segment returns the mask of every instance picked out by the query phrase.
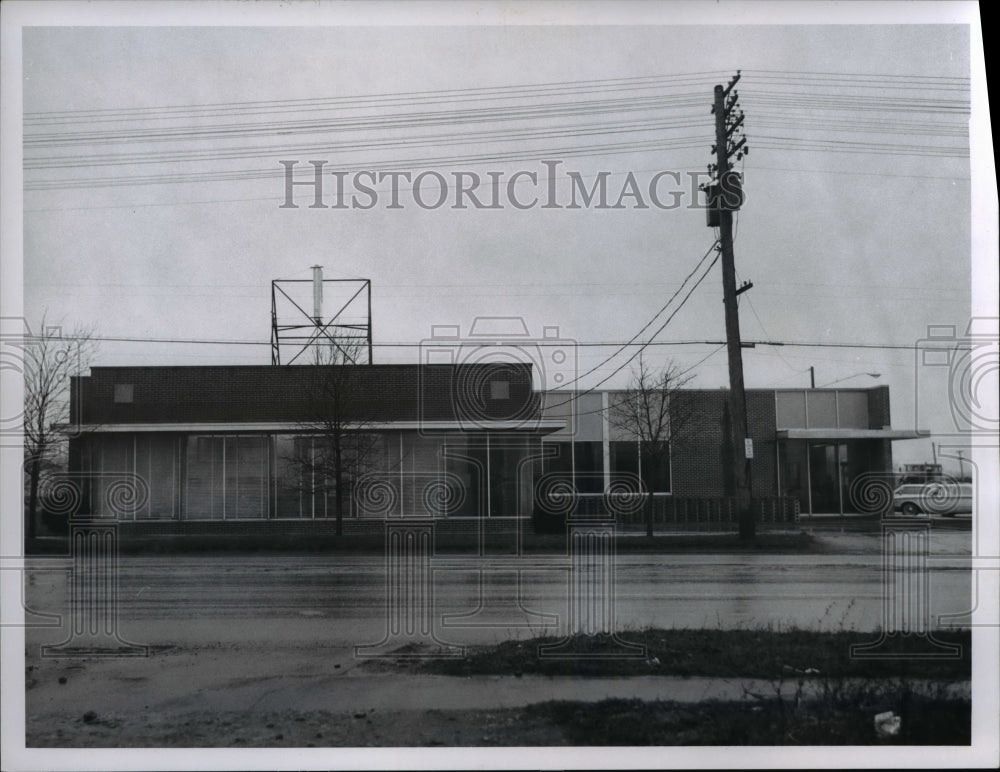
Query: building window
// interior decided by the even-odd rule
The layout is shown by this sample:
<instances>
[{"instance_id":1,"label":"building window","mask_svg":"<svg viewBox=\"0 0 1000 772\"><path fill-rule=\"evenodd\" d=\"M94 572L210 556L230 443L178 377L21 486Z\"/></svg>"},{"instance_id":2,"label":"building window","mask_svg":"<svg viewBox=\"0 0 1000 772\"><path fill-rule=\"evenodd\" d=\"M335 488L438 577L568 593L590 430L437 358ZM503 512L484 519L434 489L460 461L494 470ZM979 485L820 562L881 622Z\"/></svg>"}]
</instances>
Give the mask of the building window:
<instances>
[{"instance_id":1,"label":"building window","mask_svg":"<svg viewBox=\"0 0 1000 772\"><path fill-rule=\"evenodd\" d=\"M508 400L510 397L510 385L509 381L490 381L490 396L491 400Z\"/></svg>"},{"instance_id":2,"label":"building window","mask_svg":"<svg viewBox=\"0 0 1000 772\"><path fill-rule=\"evenodd\" d=\"M186 492L185 518L211 520L234 519L261 519L267 517L268 509L270 471L270 439L263 435L189 435L187 439Z\"/></svg>"},{"instance_id":3,"label":"building window","mask_svg":"<svg viewBox=\"0 0 1000 772\"><path fill-rule=\"evenodd\" d=\"M653 494L671 492L670 469L670 451L669 444L664 442L641 442L640 447L640 454L641 476L645 485Z\"/></svg>"},{"instance_id":4,"label":"building window","mask_svg":"<svg viewBox=\"0 0 1000 772\"><path fill-rule=\"evenodd\" d=\"M575 476L574 483L578 493L602 493L604 489L604 464L602 443L598 441L574 442L574 468Z\"/></svg>"},{"instance_id":5,"label":"building window","mask_svg":"<svg viewBox=\"0 0 1000 772\"><path fill-rule=\"evenodd\" d=\"M831 391L809 391L807 395L807 416L808 428L834 428L838 426L837 416L836 393Z\"/></svg>"},{"instance_id":6,"label":"building window","mask_svg":"<svg viewBox=\"0 0 1000 772\"><path fill-rule=\"evenodd\" d=\"M639 447L637 441L611 441L610 448L611 477L612 481L620 480L625 481L634 481L634 476L639 476Z\"/></svg>"},{"instance_id":7,"label":"building window","mask_svg":"<svg viewBox=\"0 0 1000 772\"><path fill-rule=\"evenodd\" d=\"M133 402L134 392L134 384L114 384L114 395L113 399L115 404L131 403Z\"/></svg>"},{"instance_id":8,"label":"building window","mask_svg":"<svg viewBox=\"0 0 1000 772\"><path fill-rule=\"evenodd\" d=\"M804 391L777 391L776 396L776 425L780 428L806 428L807 424L806 413L806 399Z\"/></svg>"},{"instance_id":9,"label":"building window","mask_svg":"<svg viewBox=\"0 0 1000 772\"><path fill-rule=\"evenodd\" d=\"M644 487L654 493L669 493L671 489L670 482L670 457L669 444L632 441L612 441L610 447L611 477L613 481L617 479L628 482L634 481L634 475L641 479Z\"/></svg>"},{"instance_id":10,"label":"building window","mask_svg":"<svg viewBox=\"0 0 1000 772\"><path fill-rule=\"evenodd\" d=\"M603 459L602 442L546 442L542 445L551 453L555 449L557 455L546 455L544 462L544 472L548 475L556 475L572 485L578 493L602 493L604 489L603 472Z\"/></svg>"}]
</instances>

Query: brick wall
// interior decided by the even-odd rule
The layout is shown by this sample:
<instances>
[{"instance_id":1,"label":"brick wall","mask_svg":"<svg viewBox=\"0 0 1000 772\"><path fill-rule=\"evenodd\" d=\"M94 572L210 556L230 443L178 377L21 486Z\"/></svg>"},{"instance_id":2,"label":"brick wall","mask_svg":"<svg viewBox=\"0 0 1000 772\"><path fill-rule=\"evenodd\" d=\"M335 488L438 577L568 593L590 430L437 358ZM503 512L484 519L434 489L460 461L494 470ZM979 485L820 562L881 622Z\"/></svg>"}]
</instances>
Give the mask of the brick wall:
<instances>
[{"instance_id":1,"label":"brick wall","mask_svg":"<svg viewBox=\"0 0 1000 772\"><path fill-rule=\"evenodd\" d=\"M869 428L878 429L890 426L890 412L889 387L884 385L868 390L868 400Z\"/></svg>"},{"instance_id":2,"label":"brick wall","mask_svg":"<svg viewBox=\"0 0 1000 772\"><path fill-rule=\"evenodd\" d=\"M723 472L724 464L724 412L728 391L718 390L714 391L691 391L686 394L686 398L691 399L694 413L692 424L673 444L671 452L672 491L674 495L690 497L706 497L723 495L725 483Z\"/></svg>"},{"instance_id":3,"label":"brick wall","mask_svg":"<svg viewBox=\"0 0 1000 772\"><path fill-rule=\"evenodd\" d=\"M754 443L754 458L751 463L752 477L752 497L768 497L778 495L776 465L776 413L775 392L771 390L751 390L746 393L749 431Z\"/></svg>"},{"instance_id":4,"label":"brick wall","mask_svg":"<svg viewBox=\"0 0 1000 772\"><path fill-rule=\"evenodd\" d=\"M724 429L728 390L684 392L692 400L696 416L695 427L675 442L671 457L674 495L684 497L718 497L728 494L725 469L729 466L724 440L726 435ZM754 442L754 458L752 468L753 496L776 496L775 439L776 420L774 390L747 390L746 395L749 432ZM738 449L737 458L742 460L742 449Z\"/></svg>"},{"instance_id":5,"label":"brick wall","mask_svg":"<svg viewBox=\"0 0 1000 772\"><path fill-rule=\"evenodd\" d=\"M341 402L335 412L345 421L451 421L470 418L523 420L539 415L538 395L532 391L531 365L515 363L463 365L281 366L134 367L95 367L90 376L77 379L80 388L71 389L73 421L86 424L257 421L317 422L331 415L331 405ZM114 402L115 384L132 385L131 403ZM491 387L494 382L506 382L506 397Z\"/></svg>"}]
</instances>

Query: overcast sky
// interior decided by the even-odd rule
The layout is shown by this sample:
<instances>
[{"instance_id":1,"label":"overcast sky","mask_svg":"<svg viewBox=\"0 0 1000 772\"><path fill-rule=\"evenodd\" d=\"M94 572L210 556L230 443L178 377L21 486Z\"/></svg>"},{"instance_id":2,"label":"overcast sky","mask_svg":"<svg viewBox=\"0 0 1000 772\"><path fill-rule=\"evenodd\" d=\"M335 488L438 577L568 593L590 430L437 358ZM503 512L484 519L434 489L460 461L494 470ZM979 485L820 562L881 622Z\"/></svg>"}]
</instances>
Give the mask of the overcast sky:
<instances>
[{"instance_id":1,"label":"overcast sky","mask_svg":"<svg viewBox=\"0 0 1000 772\"><path fill-rule=\"evenodd\" d=\"M326 277L371 279L376 363L418 361L420 349L386 345L424 341L434 325L461 325L464 335L476 316L521 316L533 335L558 325L561 337L589 344L632 340L646 341L676 311L656 342L724 340L720 266L716 264L681 307L680 301L713 258L714 234L692 202L688 173L704 173L714 139L712 88L743 70L737 89L750 153L742 162L747 200L738 217L735 250L738 280L754 282L739 304L744 340L909 345L926 337L928 325L954 325L962 337L972 315L973 261L969 150L970 32L967 24L874 25L861 4L848 4L860 24L778 26L768 14L750 18L761 26L724 26L715 10L701 24L680 6L649 4L622 17L623 24L532 24L532 5L514 5L505 25L467 26L473 17L414 16L427 26L387 26L359 13L308 15L177 17L184 26L122 26L133 18L108 15L105 27L76 27L68 13L23 31L24 184L23 308L31 324L43 315L111 337L268 341L271 279L309 278L311 264L323 264ZM812 365L818 385L891 386L893 427L949 430L948 374L922 368L912 350L782 346L743 351L749 387L806 387ZM369 209L311 209L312 193L300 185L287 209L281 161L325 160L327 172L357 170L437 172L450 184L445 205L423 208L403 183L398 208L389 208L389 182L374 185L379 201ZM604 171L611 204L632 174L644 199L652 176L662 171L661 196L678 190L678 209L638 208L634 195L620 209L516 207L507 197L510 175L530 171L513 187L519 202L545 196L550 178L544 160L560 162L552 176L560 203L569 202L573 172L589 185ZM270 363L269 346L106 342L95 365ZM671 359L697 375L692 385L714 389L729 384L725 352L718 344L650 345L644 356L654 366ZM624 386L634 350L584 346L576 354L580 386ZM500 209L454 209L454 172L502 175ZM930 461L929 441L896 442L896 461ZM538 21L599 21L579 11ZM663 314L656 315L696 266L701 267ZM335 177L326 175L325 204L334 203ZM433 204L437 188L431 175L422 191ZM947 20L931 3L926 21ZM251 21L261 26L196 26Z\"/></svg>"}]
</instances>

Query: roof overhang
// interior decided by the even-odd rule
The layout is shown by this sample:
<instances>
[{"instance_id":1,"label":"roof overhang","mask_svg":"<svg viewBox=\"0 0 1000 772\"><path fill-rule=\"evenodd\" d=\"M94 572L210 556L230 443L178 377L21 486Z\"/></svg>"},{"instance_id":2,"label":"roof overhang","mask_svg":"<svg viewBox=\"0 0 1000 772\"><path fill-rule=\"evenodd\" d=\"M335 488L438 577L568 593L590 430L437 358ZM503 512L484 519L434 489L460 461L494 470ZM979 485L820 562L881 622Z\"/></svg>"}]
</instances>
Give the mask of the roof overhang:
<instances>
[{"instance_id":1,"label":"roof overhang","mask_svg":"<svg viewBox=\"0 0 1000 772\"><path fill-rule=\"evenodd\" d=\"M158 433L165 432L198 434L211 433L238 433L275 432L305 434L324 434L324 428L320 423L297 422L156 422L152 423L67 424L59 426L59 431L72 436L96 433ZM343 430L370 432L398 430L405 431L476 433L487 432L500 432L524 434L547 434L566 428L566 420L473 420L464 421L423 421L367 422L360 424L343 424Z\"/></svg>"},{"instance_id":2,"label":"roof overhang","mask_svg":"<svg viewBox=\"0 0 1000 772\"><path fill-rule=\"evenodd\" d=\"M792 428L788 429L777 429L776 434L777 439L802 440L862 440L866 439L879 440L899 440L916 439L929 436L925 431L913 430L828 428Z\"/></svg>"}]
</instances>

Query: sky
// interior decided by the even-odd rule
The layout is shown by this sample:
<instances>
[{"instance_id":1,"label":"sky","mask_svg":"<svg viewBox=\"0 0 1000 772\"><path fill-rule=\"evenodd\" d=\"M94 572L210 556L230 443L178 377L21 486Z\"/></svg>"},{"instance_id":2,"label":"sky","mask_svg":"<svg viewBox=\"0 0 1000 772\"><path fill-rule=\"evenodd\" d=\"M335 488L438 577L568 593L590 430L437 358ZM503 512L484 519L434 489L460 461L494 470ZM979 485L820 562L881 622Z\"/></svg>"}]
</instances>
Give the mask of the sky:
<instances>
[{"instance_id":1,"label":"sky","mask_svg":"<svg viewBox=\"0 0 1000 772\"><path fill-rule=\"evenodd\" d=\"M862 2L832 25L820 14L774 16L774 6L739 5L742 15L656 3L629 6L618 17L592 12L603 5L478 6L494 15L431 10L384 17L328 7L262 6L274 13L163 16L133 27L136 16L109 14L99 26L79 26L69 10L44 18L23 33L23 306L25 319L93 327L99 337L257 342L261 345L103 341L93 365L270 363L271 280L309 278L316 263L328 278L370 278L375 362L418 362L435 325L458 325L467 336L476 317L518 317L535 339L547 328L580 345L560 373L580 388L626 386L637 349L592 344L652 341L642 355L654 367L672 360L695 375L692 386L717 389L728 384L720 267L717 262L690 293L716 253L690 180L714 160L713 87L742 72L736 89L749 153L741 162L746 200L736 220L735 259L738 281L754 284L739 300L742 339L787 343L743 349L747 387L808 387L812 366L817 386L891 387L893 428L955 433L949 393L956 373L924 364L911 347L934 325L955 326L953 341L963 340L973 311L974 267L969 119L971 35L968 24L945 24L963 4L928 5L906 25ZM436 176L425 176L420 207L405 182L391 209L389 177L373 186L379 199L372 208L310 208L312 189L297 185L287 207L283 160L308 178L311 160L324 161L324 204L336 203L334 171L346 172L348 200L357 170L443 174L449 197L438 207ZM501 176L499 209L455 208L455 172ZM575 175L588 186L604 173L611 205L632 175L647 206L624 196L621 208L568 207ZM931 461L931 440L895 442L896 462ZM662 172L659 199L681 205L663 210L648 200L649 181ZM518 171L513 197L540 203L519 210L510 199L508 181ZM542 365L538 385L552 389L557 368ZM551 176L561 208L542 208Z\"/></svg>"}]
</instances>

